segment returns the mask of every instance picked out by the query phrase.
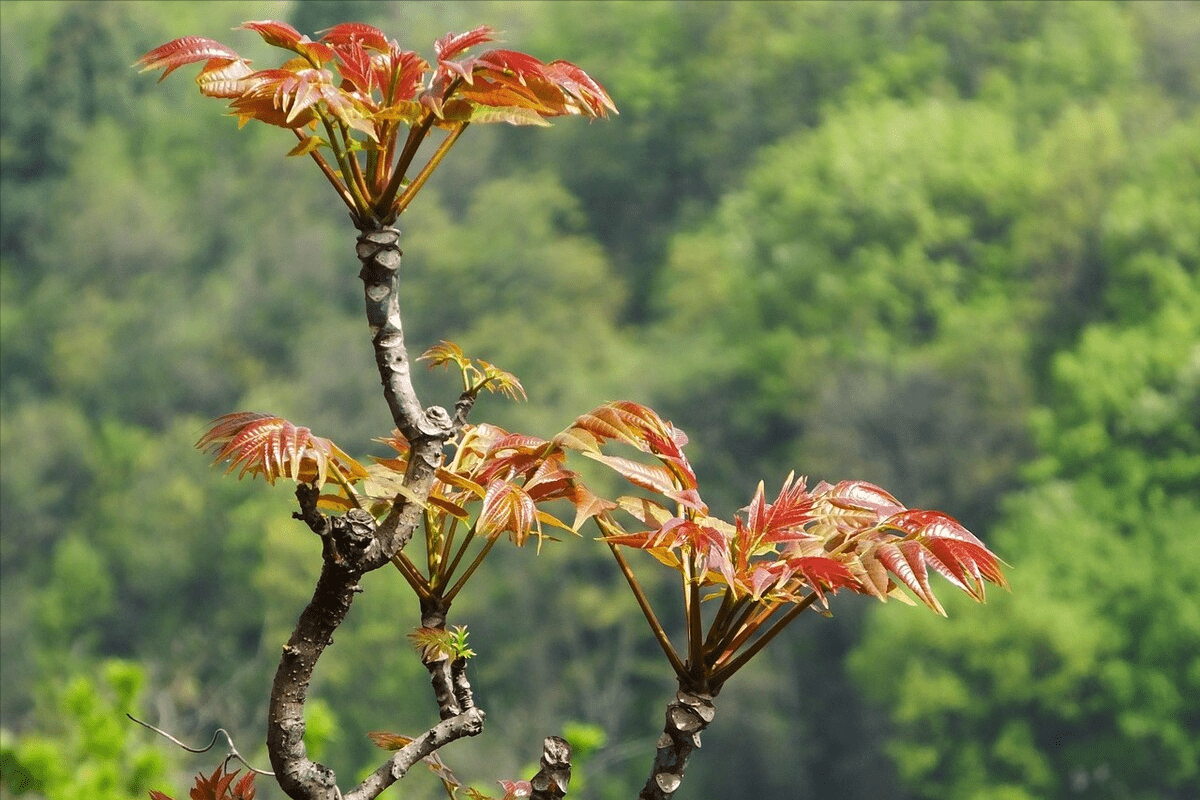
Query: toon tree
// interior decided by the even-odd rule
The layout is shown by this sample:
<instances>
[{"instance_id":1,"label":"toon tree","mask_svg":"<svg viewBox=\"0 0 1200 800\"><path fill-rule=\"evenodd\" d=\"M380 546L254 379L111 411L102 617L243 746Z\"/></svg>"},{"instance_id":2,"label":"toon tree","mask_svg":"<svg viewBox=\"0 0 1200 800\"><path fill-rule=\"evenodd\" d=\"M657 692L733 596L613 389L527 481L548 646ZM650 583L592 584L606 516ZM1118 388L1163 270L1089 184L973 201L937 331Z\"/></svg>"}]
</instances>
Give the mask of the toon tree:
<instances>
[{"instance_id":1,"label":"toon tree","mask_svg":"<svg viewBox=\"0 0 1200 800\"><path fill-rule=\"evenodd\" d=\"M830 596L841 590L915 603L944 614L929 581L933 572L981 602L986 582L1006 586L998 558L946 513L908 509L884 490L865 482L815 483L789 475L770 501L763 485L731 521L710 515L686 454L684 432L649 408L632 402L609 402L582 415L548 440L469 420L476 398L484 391L524 397L518 378L443 341L414 360L459 370L463 388L451 410L423 403L414 390L401 317L401 252L396 221L469 126L485 123L542 125L555 116L605 117L617 109L601 85L576 65L498 48L468 55L495 37L487 26L437 40L433 64L373 28L356 22L337 25L313 40L280 21L255 21L242 25L289 54L278 67L258 70L226 45L203 37L178 38L144 55L136 64L168 74L186 64L203 63L197 82L202 95L226 99L241 124L254 120L290 130L297 140L289 155L310 157L347 206L355 228L368 331L395 430L378 441L387 452L364 465L328 439L270 413L238 412L216 419L196 445L239 474L296 482L297 518L321 539L323 564L313 595L283 649L270 695L267 742L274 778L289 797L306 800L373 799L422 759L438 773L449 795L483 796L463 788L438 755L443 745L483 731L484 715L469 686L467 630L449 619L453 603L499 541L542 544L552 530L579 535L587 528L610 550L678 682L678 693L666 703L665 724L641 799L669 799L680 786L690 756L715 714L714 699L728 680L803 611L828 614ZM333 770L308 758L305 745L305 704L314 667L352 605L363 574L391 566L419 598L420 617L409 636L429 674L440 721L415 738L382 731L369 734L391 756L356 786L341 788ZM499 781L507 797L561 798L568 793L572 753L564 739L546 738L539 772L529 781ZM678 574L682 630L668 631L638 575L654 563L625 553L641 550ZM251 797L253 772L238 779L223 766L198 778L193 797ZM608 498L585 484L575 463L581 456L610 469L628 484L630 493Z\"/></svg>"}]
</instances>

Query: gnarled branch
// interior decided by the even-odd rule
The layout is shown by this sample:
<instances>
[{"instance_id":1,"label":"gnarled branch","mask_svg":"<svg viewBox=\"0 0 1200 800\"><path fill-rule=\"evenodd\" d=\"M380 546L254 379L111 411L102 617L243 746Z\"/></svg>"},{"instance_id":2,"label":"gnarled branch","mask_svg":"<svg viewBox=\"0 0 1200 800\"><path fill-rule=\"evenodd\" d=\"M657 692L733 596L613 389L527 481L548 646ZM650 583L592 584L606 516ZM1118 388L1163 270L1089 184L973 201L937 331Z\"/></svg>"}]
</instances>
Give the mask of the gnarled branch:
<instances>
[{"instance_id":1,"label":"gnarled branch","mask_svg":"<svg viewBox=\"0 0 1200 800\"><path fill-rule=\"evenodd\" d=\"M700 734L714 718L715 712L712 695L702 692L693 692L680 689L675 698L667 707L665 728L657 743L657 751L650 777L639 795L639 800L670 800L682 782L689 757L696 748L700 747Z\"/></svg>"},{"instance_id":2,"label":"gnarled branch","mask_svg":"<svg viewBox=\"0 0 1200 800\"><path fill-rule=\"evenodd\" d=\"M283 652L273 685L269 707L267 745L275 775L286 795L297 800L342 800L334 771L309 759L303 740L305 729L303 712L313 671L338 626L343 622L357 593L361 576L386 564L405 546L419 522L423 500L430 494L445 443L453 434L456 424L442 407L423 408L411 383L411 364L404 342L398 298L400 260L399 231L389 227L362 232L356 251L362 265L366 313L387 404L397 429L409 440L410 452L405 478L406 494L396 498L387 517L379 524L369 513L354 508L341 517L326 517L317 510L318 488L300 484L296 493L301 510L294 515L322 538L323 567L310 604L304 609ZM447 704L438 699L444 720L397 753L346 797L358 800L371 800L406 772L416 762L452 740L480 732L485 714L472 705L464 671L446 664ZM457 409L463 418L470 407Z\"/></svg>"}]
</instances>

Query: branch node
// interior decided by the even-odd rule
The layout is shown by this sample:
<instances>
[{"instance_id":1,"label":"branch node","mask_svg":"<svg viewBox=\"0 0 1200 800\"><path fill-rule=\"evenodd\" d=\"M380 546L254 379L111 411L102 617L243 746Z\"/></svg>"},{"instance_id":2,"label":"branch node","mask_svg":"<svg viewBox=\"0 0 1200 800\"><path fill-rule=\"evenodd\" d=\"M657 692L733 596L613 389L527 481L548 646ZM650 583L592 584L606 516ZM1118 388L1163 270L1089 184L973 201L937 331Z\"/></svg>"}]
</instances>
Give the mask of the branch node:
<instances>
[{"instance_id":1,"label":"branch node","mask_svg":"<svg viewBox=\"0 0 1200 800\"><path fill-rule=\"evenodd\" d=\"M561 800L567 793L571 775L571 748L566 740L556 736L549 736L544 741L539 771L531 780L531 800Z\"/></svg>"},{"instance_id":2,"label":"branch node","mask_svg":"<svg viewBox=\"0 0 1200 800\"><path fill-rule=\"evenodd\" d=\"M417 423L418 432L431 439L448 440L453 433L455 428L454 421L446 410L439 406L432 406L425 409L421 419Z\"/></svg>"}]
</instances>

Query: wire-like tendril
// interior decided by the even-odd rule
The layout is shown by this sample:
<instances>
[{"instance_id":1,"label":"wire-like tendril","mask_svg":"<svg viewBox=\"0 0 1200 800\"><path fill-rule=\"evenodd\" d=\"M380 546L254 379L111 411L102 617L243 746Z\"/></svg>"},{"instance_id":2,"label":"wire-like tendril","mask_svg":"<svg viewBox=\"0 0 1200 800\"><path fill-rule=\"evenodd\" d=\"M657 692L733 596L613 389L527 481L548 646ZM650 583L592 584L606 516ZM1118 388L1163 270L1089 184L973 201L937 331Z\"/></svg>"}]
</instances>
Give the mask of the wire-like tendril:
<instances>
[{"instance_id":1,"label":"wire-like tendril","mask_svg":"<svg viewBox=\"0 0 1200 800\"><path fill-rule=\"evenodd\" d=\"M199 754L210 751L216 744L219 737L223 735L228 745L230 751L225 759L226 767L230 759L236 759L252 772L261 775L274 777L274 773L253 767L240 753L237 749L230 734L224 728L217 728L209 744L201 748L193 748L188 746L174 736L127 713L127 717L134 722L154 732L167 739L182 749L190 753Z\"/></svg>"}]
</instances>

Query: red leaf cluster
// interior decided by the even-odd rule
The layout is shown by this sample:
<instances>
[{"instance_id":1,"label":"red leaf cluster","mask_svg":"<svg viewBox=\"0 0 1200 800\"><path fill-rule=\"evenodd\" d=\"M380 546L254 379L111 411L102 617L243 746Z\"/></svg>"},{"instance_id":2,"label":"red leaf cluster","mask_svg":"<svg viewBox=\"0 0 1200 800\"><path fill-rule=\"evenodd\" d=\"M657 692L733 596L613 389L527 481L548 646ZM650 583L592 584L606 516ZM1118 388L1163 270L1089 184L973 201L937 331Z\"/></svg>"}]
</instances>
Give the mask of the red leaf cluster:
<instances>
[{"instance_id":1,"label":"red leaf cluster","mask_svg":"<svg viewBox=\"0 0 1200 800\"><path fill-rule=\"evenodd\" d=\"M984 601L984 582L1007 586L997 557L957 521L938 511L909 510L887 492L867 482L820 483L810 491L804 478L787 477L774 502L766 502L763 484L732 523L711 517L698 492L696 478L682 450L687 437L648 408L632 403L610 403L582 416L555 441L610 467L632 484L670 502L644 497L619 497L618 506L646 527L628 532L609 519L604 540L613 544L645 550L667 565L683 570L687 564L704 584L728 588L733 597L772 602L802 602L810 593L827 606L825 593L843 588L884 599L903 596L901 586L937 613L945 613L929 585L929 571L939 574L975 599ZM611 441L623 443L654 457L651 463L605 453L602 448Z\"/></svg>"},{"instance_id":2,"label":"red leaf cluster","mask_svg":"<svg viewBox=\"0 0 1200 800\"><path fill-rule=\"evenodd\" d=\"M308 428L296 425L280 417L256 412L238 412L217 418L195 446L214 454L214 464L228 460L227 474L240 466L239 479L248 473L252 476L261 475L270 483L281 477L291 478L299 482L323 485L332 477L340 483L367 478L366 469L329 440L312 434Z\"/></svg>"},{"instance_id":3,"label":"red leaf cluster","mask_svg":"<svg viewBox=\"0 0 1200 800\"><path fill-rule=\"evenodd\" d=\"M225 765L220 765L209 777L201 774L196 777L196 783L189 793L190 800L255 800L254 772L248 772L234 784L238 772L225 772ZM161 792L151 790L149 794L152 800L173 800L169 796Z\"/></svg>"},{"instance_id":4,"label":"red leaf cluster","mask_svg":"<svg viewBox=\"0 0 1200 800\"><path fill-rule=\"evenodd\" d=\"M278 68L251 71L250 62L224 44L200 36L182 37L149 51L134 64L146 70L163 69L160 80L183 65L205 62L197 81L204 95L232 99L232 109L243 121L252 119L296 130L311 125L319 118L334 119L379 141L386 139L388 125L398 120L412 125L427 108L443 121L505 121L520 124L538 118L571 115L602 118L617 109L603 87L574 64L562 60L545 63L525 53L497 48L469 58L464 53L473 47L494 40L494 31L485 26L463 33L446 35L435 43L436 71L417 53L403 49L375 27L361 23L344 23L329 29L315 42L283 22L267 20L246 22L240 27L257 32L268 44L297 54ZM505 109L509 114L496 115L495 109Z\"/></svg>"},{"instance_id":5,"label":"red leaf cluster","mask_svg":"<svg viewBox=\"0 0 1200 800\"><path fill-rule=\"evenodd\" d=\"M182 37L151 50L134 63L144 70L163 69L161 79L183 65L204 62L196 81L202 94L227 99L241 124L254 120L292 130L300 141L288 155L310 155L345 202L361 230L391 222L405 209L467 125L502 122L519 125L545 125L548 118L571 115L600 119L617 110L604 88L579 67L563 60L545 63L527 54L498 48L470 57L466 51L495 38L488 26L442 37L435 43L436 69L416 52L405 50L371 25L347 22L329 29L315 42L285 23L267 20L247 22L240 27L257 32L267 43L294 54L279 67L258 70L229 47L205 37ZM415 177L407 173L433 125L451 131ZM324 148L335 156L331 164L320 151Z\"/></svg>"}]
</instances>

